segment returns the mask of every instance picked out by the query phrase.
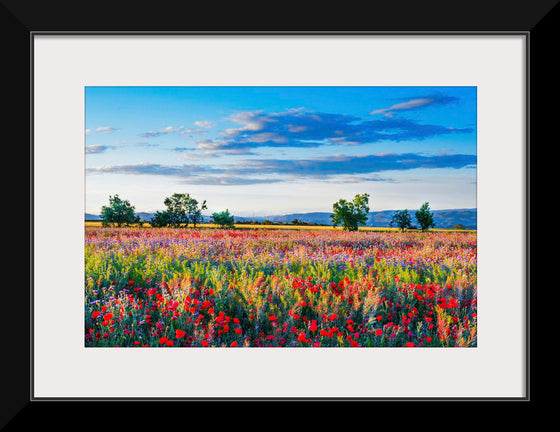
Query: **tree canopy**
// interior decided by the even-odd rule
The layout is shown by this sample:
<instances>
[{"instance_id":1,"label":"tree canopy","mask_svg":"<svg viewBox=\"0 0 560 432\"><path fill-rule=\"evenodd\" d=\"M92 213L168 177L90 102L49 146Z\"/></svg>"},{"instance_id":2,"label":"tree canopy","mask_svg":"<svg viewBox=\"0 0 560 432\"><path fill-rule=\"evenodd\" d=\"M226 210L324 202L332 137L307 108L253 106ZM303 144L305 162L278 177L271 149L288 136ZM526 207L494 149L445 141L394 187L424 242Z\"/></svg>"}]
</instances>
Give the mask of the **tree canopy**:
<instances>
[{"instance_id":1,"label":"tree canopy","mask_svg":"<svg viewBox=\"0 0 560 432\"><path fill-rule=\"evenodd\" d=\"M333 204L333 213L331 216L333 223L333 227L341 225L344 230L351 231L357 231L359 225L366 225L369 209L369 194L365 193L355 195L353 201L348 201L341 199Z\"/></svg>"},{"instance_id":2,"label":"tree canopy","mask_svg":"<svg viewBox=\"0 0 560 432\"><path fill-rule=\"evenodd\" d=\"M175 193L170 197L168 197L163 201L168 210L157 215L157 219L153 222L157 224L164 223L173 227L187 226L191 222L195 228L198 223L203 222L202 211L207 208L206 201L203 201L199 208L198 201L190 196L189 194L179 193Z\"/></svg>"},{"instance_id":3,"label":"tree canopy","mask_svg":"<svg viewBox=\"0 0 560 432\"><path fill-rule=\"evenodd\" d=\"M228 209L225 210L227 211L213 213L212 218L213 222L220 226L222 228L230 228L234 226L234 216L230 214Z\"/></svg>"},{"instance_id":4,"label":"tree canopy","mask_svg":"<svg viewBox=\"0 0 560 432\"><path fill-rule=\"evenodd\" d=\"M405 209L406 210L401 210L397 211L394 213L390 222L390 225L392 228L395 223L399 229L400 228L402 232L404 232L406 228L410 228L411 226L411 217L407 210Z\"/></svg>"},{"instance_id":5,"label":"tree canopy","mask_svg":"<svg viewBox=\"0 0 560 432\"><path fill-rule=\"evenodd\" d=\"M429 204L430 203L426 202L421 206L420 210L415 213L415 216L422 230L422 231L426 231L430 228L436 227L433 218L433 213L431 213L429 208Z\"/></svg>"},{"instance_id":6,"label":"tree canopy","mask_svg":"<svg viewBox=\"0 0 560 432\"><path fill-rule=\"evenodd\" d=\"M136 223L140 223L140 218L135 215L135 207L131 205L129 201L121 199L117 194L113 196L109 196L109 206L102 206L101 211L102 226L109 226L114 224L119 227L126 226Z\"/></svg>"}]
</instances>

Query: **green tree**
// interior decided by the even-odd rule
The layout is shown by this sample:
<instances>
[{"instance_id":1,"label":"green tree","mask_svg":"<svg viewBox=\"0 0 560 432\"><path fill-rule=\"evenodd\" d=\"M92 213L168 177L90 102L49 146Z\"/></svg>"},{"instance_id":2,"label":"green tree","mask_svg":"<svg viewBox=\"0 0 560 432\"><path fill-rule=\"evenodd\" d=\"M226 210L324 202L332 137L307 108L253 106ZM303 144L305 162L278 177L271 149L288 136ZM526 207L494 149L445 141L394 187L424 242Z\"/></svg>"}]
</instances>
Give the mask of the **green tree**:
<instances>
[{"instance_id":1,"label":"green tree","mask_svg":"<svg viewBox=\"0 0 560 432\"><path fill-rule=\"evenodd\" d=\"M365 193L355 195L353 201L347 201L343 199L339 199L339 201L333 204L333 214L330 215L333 223L333 227L341 225L344 230L351 231L357 231L359 225L366 225L369 209L369 194Z\"/></svg>"},{"instance_id":2,"label":"green tree","mask_svg":"<svg viewBox=\"0 0 560 432\"><path fill-rule=\"evenodd\" d=\"M202 214L202 210L206 209L206 201L203 202L199 208L198 205L198 201L190 196L189 194L175 193L170 197L168 197L163 201L167 209L168 224L176 228L182 225L188 226L189 222L193 224L194 227L203 220Z\"/></svg>"},{"instance_id":3,"label":"green tree","mask_svg":"<svg viewBox=\"0 0 560 432\"><path fill-rule=\"evenodd\" d=\"M114 224L120 227L124 225L125 227L138 222L140 218L135 216L135 207L131 205L128 200L123 200L117 195L109 196L109 206L102 206L101 211L102 226L109 226Z\"/></svg>"},{"instance_id":4,"label":"green tree","mask_svg":"<svg viewBox=\"0 0 560 432\"><path fill-rule=\"evenodd\" d=\"M155 228L160 227L166 227L171 224L170 223L169 213L166 211L157 211L151 219L150 221L150 225Z\"/></svg>"},{"instance_id":5,"label":"green tree","mask_svg":"<svg viewBox=\"0 0 560 432\"><path fill-rule=\"evenodd\" d=\"M433 218L433 213L431 213L429 208L429 204L430 203L426 202L421 206L420 210L415 213L415 216L422 230L425 231L429 229L435 227L434 219Z\"/></svg>"},{"instance_id":6,"label":"green tree","mask_svg":"<svg viewBox=\"0 0 560 432\"><path fill-rule=\"evenodd\" d=\"M193 226L195 229L197 224L203 222L202 210L207 209L206 201L203 201L199 208L197 199L191 198L187 207L187 213L188 221L193 224Z\"/></svg>"},{"instance_id":7,"label":"green tree","mask_svg":"<svg viewBox=\"0 0 560 432\"><path fill-rule=\"evenodd\" d=\"M399 229L400 228L402 233L403 232L404 232L406 228L410 228L411 226L411 217L407 210L405 209L406 210L401 210L397 211L394 213L390 222L390 225L392 228L395 223Z\"/></svg>"},{"instance_id":8,"label":"green tree","mask_svg":"<svg viewBox=\"0 0 560 432\"><path fill-rule=\"evenodd\" d=\"M233 228L234 226L234 216L230 214L228 209L225 210L227 211L217 213L217 212L212 214L212 218L213 222L220 226L222 228Z\"/></svg>"}]
</instances>

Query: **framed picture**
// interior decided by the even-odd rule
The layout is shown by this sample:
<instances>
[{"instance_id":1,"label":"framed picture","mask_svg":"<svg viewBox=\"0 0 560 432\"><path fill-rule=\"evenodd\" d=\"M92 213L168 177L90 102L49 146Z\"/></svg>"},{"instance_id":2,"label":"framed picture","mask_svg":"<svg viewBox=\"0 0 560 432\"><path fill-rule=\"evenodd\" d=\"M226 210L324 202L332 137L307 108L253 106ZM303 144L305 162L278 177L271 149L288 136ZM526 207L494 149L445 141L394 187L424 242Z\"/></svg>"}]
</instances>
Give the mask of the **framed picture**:
<instances>
[{"instance_id":1,"label":"framed picture","mask_svg":"<svg viewBox=\"0 0 560 432\"><path fill-rule=\"evenodd\" d=\"M108 30L93 23L70 29L40 7L29 15L16 3L6 2L4 33L21 42L11 49L28 58L30 147L30 286L20 302L29 303L29 340L20 342L23 368L3 395L12 402L3 422L26 421L26 411L47 402L134 401L530 401L529 294L529 162L534 78L544 70L541 55L553 34L555 4L516 8L506 19L495 4L476 24L454 21L445 29L424 10L425 24L414 27L413 18L349 30L316 29L252 31L178 27L172 21L160 28L114 21ZM115 216L118 205L132 216Z\"/></svg>"}]
</instances>

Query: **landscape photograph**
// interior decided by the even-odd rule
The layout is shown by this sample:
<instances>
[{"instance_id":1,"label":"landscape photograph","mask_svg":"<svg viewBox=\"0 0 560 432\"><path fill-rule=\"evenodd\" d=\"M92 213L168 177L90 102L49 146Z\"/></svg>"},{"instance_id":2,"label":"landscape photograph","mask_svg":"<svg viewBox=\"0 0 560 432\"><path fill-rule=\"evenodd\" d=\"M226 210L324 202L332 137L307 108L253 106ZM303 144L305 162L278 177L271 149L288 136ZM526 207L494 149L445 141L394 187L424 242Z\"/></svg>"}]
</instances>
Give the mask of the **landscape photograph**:
<instances>
[{"instance_id":1,"label":"landscape photograph","mask_svg":"<svg viewBox=\"0 0 560 432\"><path fill-rule=\"evenodd\" d=\"M406 348L477 348L477 88L472 86L443 87L321 86L231 86L165 87L85 86L84 346L102 348Z\"/></svg>"}]
</instances>

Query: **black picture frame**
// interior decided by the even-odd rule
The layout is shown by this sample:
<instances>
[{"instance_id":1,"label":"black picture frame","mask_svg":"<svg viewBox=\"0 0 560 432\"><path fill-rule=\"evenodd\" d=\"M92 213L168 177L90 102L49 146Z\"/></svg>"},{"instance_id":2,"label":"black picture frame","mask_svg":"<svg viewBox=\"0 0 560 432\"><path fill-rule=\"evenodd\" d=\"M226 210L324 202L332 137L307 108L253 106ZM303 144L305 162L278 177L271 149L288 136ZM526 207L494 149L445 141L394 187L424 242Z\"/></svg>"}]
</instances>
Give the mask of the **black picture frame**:
<instances>
[{"instance_id":1,"label":"black picture frame","mask_svg":"<svg viewBox=\"0 0 560 432\"><path fill-rule=\"evenodd\" d=\"M31 371L32 351L33 224L32 95L31 79L32 69L31 55L33 35L45 32L64 35L106 32L110 34L182 33L201 34L311 34L319 36L333 34L400 34L415 35L480 34L484 35L523 34L528 40L527 73L527 148L526 218L527 228L526 243L527 353L526 397L512 401L529 403L520 406L533 405L536 399L530 349L533 332L530 326L530 192L534 184L530 179L530 142L537 142L554 118L544 101L558 97L558 91L552 84L557 78L549 63L550 55L558 45L558 0L536 2L503 0L488 2L474 0L466 4L449 6L448 1L420 2L388 2L374 6L375 14L362 14L357 6L351 9L347 3L339 10L307 14L284 5L281 10L274 9L276 23L269 23L266 18L258 20L253 16L237 17L238 5L224 6L220 17L237 16L226 24L216 21L209 13L210 6L188 4L181 13L169 14L169 8L178 6L164 1L140 7L138 3L124 1L101 5L107 8L76 2L58 0L34 4L26 0L0 0L0 28L6 61L2 69L3 81L8 84L6 123L14 133L14 148L23 152L19 157L29 162L29 174L17 173L29 182L29 198L20 190L9 188L6 200L19 208L27 208L30 219L28 244L16 233L11 241L18 253L11 254L20 265L29 256L29 266L24 265L23 274L29 274L29 290L25 277L21 276L17 289L10 289L10 303L19 306L5 308L4 323L17 327L17 335L8 335L4 341L3 368L2 404L0 427L19 427L30 426L35 415L40 412L42 427L62 420L57 414L58 401L33 401ZM72 403L78 414L86 411L83 403ZM402 402L398 400L365 400L360 402ZM490 399L479 402L510 402L510 400ZM183 13L197 18L186 22ZM471 400L456 399L449 402L467 402ZM8 184L15 184L12 173ZM539 169L538 177L547 171ZM130 7L133 3L136 7L132 13Z\"/></svg>"}]
</instances>

